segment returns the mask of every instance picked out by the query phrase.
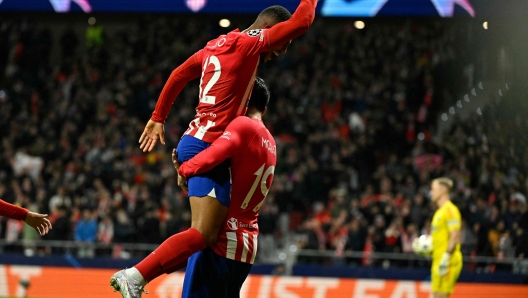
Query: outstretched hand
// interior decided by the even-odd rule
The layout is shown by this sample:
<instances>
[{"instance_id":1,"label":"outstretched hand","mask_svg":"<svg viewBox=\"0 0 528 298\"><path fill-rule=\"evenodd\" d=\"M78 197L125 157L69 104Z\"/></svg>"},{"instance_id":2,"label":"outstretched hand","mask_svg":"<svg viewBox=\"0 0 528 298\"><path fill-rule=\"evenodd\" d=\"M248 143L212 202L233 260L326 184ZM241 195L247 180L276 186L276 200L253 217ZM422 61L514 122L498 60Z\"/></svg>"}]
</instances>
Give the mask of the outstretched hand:
<instances>
[{"instance_id":1,"label":"outstretched hand","mask_svg":"<svg viewBox=\"0 0 528 298\"><path fill-rule=\"evenodd\" d=\"M156 122L151 120L149 120L139 140L140 145L140 149L144 152L148 152L152 151L158 140L165 146L164 133L164 127L163 123Z\"/></svg>"},{"instance_id":2,"label":"outstretched hand","mask_svg":"<svg viewBox=\"0 0 528 298\"><path fill-rule=\"evenodd\" d=\"M178 186L182 188L183 190L188 191L187 180L178 173L178 181ZM180 165L178 161L176 149L173 149L172 156L172 158L173 164L177 172L178 172L179 168Z\"/></svg>"},{"instance_id":3,"label":"outstretched hand","mask_svg":"<svg viewBox=\"0 0 528 298\"><path fill-rule=\"evenodd\" d=\"M40 236L44 236L45 235L52 229L52 225L50 221L48 220L47 215L48 214L41 214L33 212L28 212L28 213L25 220L26 223L33 228L38 232Z\"/></svg>"}]
</instances>

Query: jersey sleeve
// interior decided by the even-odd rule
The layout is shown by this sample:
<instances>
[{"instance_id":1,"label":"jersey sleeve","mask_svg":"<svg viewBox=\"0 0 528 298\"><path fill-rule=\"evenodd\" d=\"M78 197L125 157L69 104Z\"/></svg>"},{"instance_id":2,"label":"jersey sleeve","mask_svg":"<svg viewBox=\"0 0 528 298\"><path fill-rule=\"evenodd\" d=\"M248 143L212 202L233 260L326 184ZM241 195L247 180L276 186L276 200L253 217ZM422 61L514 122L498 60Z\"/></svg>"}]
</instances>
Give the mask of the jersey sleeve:
<instances>
[{"instance_id":1,"label":"jersey sleeve","mask_svg":"<svg viewBox=\"0 0 528 298\"><path fill-rule=\"evenodd\" d=\"M18 220L25 220L28 212L29 212L27 209L16 206L6 202L2 200L0 200L0 216L4 216L10 218Z\"/></svg>"},{"instance_id":2,"label":"jersey sleeve","mask_svg":"<svg viewBox=\"0 0 528 298\"><path fill-rule=\"evenodd\" d=\"M243 33L240 44L242 49L248 53L255 54L275 50L284 45L289 41L305 33L313 22L315 15L315 9L317 5L317 0L302 0L298 7L289 20L279 23L268 29L264 29L250 30Z\"/></svg>"},{"instance_id":3,"label":"jersey sleeve","mask_svg":"<svg viewBox=\"0 0 528 298\"><path fill-rule=\"evenodd\" d=\"M452 206L451 206L445 210L445 218L447 226L448 231L460 230L461 228L461 217L460 213L456 207Z\"/></svg>"},{"instance_id":4,"label":"jersey sleeve","mask_svg":"<svg viewBox=\"0 0 528 298\"><path fill-rule=\"evenodd\" d=\"M173 71L163 88L158 100L154 111L152 115L151 120L156 122L165 123L168 114L174 101L188 82L201 76L202 49L189 58L181 65Z\"/></svg>"},{"instance_id":5,"label":"jersey sleeve","mask_svg":"<svg viewBox=\"0 0 528 298\"><path fill-rule=\"evenodd\" d=\"M246 121L251 121L246 116L241 116L232 121L227 127L223 135L213 142L210 147L204 150L180 166L178 172L181 176L186 178L201 174L211 170L225 160L237 154L240 150L244 148L244 143L250 141L251 125Z\"/></svg>"}]
</instances>

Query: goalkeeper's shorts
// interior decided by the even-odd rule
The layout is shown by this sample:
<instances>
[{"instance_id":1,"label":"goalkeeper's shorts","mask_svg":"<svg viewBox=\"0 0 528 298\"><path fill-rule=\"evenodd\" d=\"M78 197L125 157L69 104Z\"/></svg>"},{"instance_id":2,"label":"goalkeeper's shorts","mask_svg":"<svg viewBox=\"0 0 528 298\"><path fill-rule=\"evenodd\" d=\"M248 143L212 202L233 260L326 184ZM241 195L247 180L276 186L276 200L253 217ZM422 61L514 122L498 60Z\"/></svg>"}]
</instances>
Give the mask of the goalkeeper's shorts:
<instances>
[{"instance_id":1,"label":"goalkeeper's shorts","mask_svg":"<svg viewBox=\"0 0 528 298\"><path fill-rule=\"evenodd\" d=\"M461 272L463 266L462 257L460 252L455 252L452 257L449 268L448 273L443 277L438 274L438 267L441 260L433 260L431 271L431 289L433 293L443 293L450 294L454 291L454 287L457 280Z\"/></svg>"}]
</instances>

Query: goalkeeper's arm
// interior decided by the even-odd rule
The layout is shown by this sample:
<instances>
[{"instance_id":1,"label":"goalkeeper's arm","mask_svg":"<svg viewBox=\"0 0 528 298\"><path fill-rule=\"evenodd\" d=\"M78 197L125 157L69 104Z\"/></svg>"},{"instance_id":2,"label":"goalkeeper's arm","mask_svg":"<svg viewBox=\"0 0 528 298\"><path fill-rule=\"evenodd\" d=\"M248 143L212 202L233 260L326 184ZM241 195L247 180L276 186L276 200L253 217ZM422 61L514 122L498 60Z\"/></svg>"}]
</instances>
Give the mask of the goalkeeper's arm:
<instances>
[{"instance_id":1,"label":"goalkeeper's arm","mask_svg":"<svg viewBox=\"0 0 528 298\"><path fill-rule=\"evenodd\" d=\"M450 254L452 254L454 251L456 247L456 245L460 243L460 231L461 230L458 229L450 231L449 235L449 239L447 251L446 252Z\"/></svg>"},{"instance_id":2,"label":"goalkeeper's arm","mask_svg":"<svg viewBox=\"0 0 528 298\"><path fill-rule=\"evenodd\" d=\"M454 251L455 251L456 245L460 243L460 229L456 229L449 232L449 236L448 245L447 249L442 258L444 260L449 260Z\"/></svg>"},{"instance_id":3,"label":"goalkeeper's arm","mask_svg":"<svg viewBox=\"0 0 528 298\"><path fill-rule=\"evenodd\" d=\"M439 264L438 271L439 275L442 276L446 275L448 272L449 263L451 256L455 250L456 246L456 245L460 243L460 229L456 229L449 232L449 236L448 247L445 253L443 254Z\"/></svg>"}]
</instances>

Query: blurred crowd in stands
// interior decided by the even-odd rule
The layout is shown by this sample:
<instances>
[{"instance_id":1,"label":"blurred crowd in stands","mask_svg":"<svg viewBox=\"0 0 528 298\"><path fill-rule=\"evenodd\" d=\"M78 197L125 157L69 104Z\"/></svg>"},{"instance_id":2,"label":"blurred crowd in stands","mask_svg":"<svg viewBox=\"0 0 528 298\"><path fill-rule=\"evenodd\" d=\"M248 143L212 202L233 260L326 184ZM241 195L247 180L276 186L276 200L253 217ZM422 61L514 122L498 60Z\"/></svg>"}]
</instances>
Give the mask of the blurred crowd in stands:
<instances>
[{"instance_id":1,"label":"blurred crowd in stands","mask_svg":"<svg viewBox=\"0 0 528 298\"><path fill-rule=\"evenodd\" d=\"M285 244L287 234L296 233L306 235L297 245L305 249L351 251L412 253L412 239L427 232L434 209L428 194L430 179L441 176L453 178L456 186L452 198L461 210L463 219L462 248L464 255L528 258L528 211L526 198L528 183L527 120L520 116L500 119L496 106L487 107L483 115L457 120L443 138L435 139L440 111L464 89L463 69L468 49L463 41L464 31L438 22L416 23L412 21L373 22L364 30L357 30L351 21L318 19L306 35L292 43L286 55L261 66L259 72L271 88L272 98L265 122L278 142L278 162L273 185L260 214L259 258L273 261L275 247ZM109 243L159 243L169 236L190 226L190 214L186 194L178 188L170 154L193 116L196 104L197 82L191 83L176 101L165 127L167 147L159 145L151 154L139 151L138 139L170 72L210 39L227 31L208 21L162 17L146 18L137 16L138 21L124 30L90 26L84 36L67 27L56 37L50 30L27 21L5 22L0 27L0 198L49 215L54 228L46 239ZM7 240L38 238L19 222L3 219L1 234ZM237 23L243 30L249 21Z\"/></svg>"}]
</instances>

